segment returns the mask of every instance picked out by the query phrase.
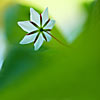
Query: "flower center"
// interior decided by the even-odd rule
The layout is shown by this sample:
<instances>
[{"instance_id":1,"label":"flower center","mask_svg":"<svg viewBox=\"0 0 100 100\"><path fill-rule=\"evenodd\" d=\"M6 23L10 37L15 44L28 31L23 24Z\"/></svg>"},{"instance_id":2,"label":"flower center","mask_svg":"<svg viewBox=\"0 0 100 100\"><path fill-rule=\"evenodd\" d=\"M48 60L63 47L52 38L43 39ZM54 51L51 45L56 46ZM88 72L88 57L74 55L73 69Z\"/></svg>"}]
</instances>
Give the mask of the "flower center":
<instances>
[{"instance_id":1,"label":"flower center","mask_svg":"<svg viewBox=\"0 0 100 100\"><path fill-rule=\"evenodd\" d=\"M43 28L40 28L39 31L42 32L43 32Z\"/></svg>"}]
</instances>

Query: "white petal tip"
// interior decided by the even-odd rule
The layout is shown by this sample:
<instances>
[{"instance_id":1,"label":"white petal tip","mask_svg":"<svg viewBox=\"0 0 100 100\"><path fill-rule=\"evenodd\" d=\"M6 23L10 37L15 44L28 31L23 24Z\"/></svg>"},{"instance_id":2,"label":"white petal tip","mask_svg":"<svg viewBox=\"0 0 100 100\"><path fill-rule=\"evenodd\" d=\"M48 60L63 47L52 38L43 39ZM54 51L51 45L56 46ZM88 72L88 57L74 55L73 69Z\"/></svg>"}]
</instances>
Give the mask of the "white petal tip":
<instances>
[{"instance_id":1,"label":"white petal tip","mask_svg":"<svg viewBox=\"0 0 100 100\"><path fill-rule=\"evenodd\" d=\"M48 7L46 7L46 10L48 10Z\"/></svg>"},{"instance_id":2,"label":"white petal tip","mask_svg":"<svg viewBox=\"0 0 100 100\"><path fill-rule=\"evenodd\" d=\"M52 20L52 28L53 28L56 22L55 20Z\"/></svg>"},{"instance_id":3,"label":"white petal tip","mask_svg":"<svg viewBox=\"0 0 100 100\"><path fill-rule=\"evenodd\" d=\"M34 44L34 50L37 51L42 47L36 47Z\"/></svg>"},{"instance_id":4,"label":"white petal tip","mask_svg":"<svg viewBox=\"0 0 100 100\"><path fill-rule=\"evenodd\" d=\"M18 25L20 25L20 22L17 22Z\"/></svg>"},{"instance_id":5,"label":"white petal tip","mask_svg":"<svg viewBox=\"0 0 100 100\"><path fill-rule=\"evenodd\" d=\"M22 40L19 44L23 45L27 43L24 42Z\"/></svg>"},{"instance_id":6,"label":"white petal tip","mask_svg":"<svg viewBox=\"0 0 100 100\"><path fill-rule=\"evenodd\" d=\"M30 8L31 11L33 8Z\"/></svg>"},{"instance_id":7,"label":"white petal tip","mask_svg":"<svg viewBox=\"0 0 100 100\"><path fill-rule=\"evenodd\" d=\"M20 27L22 24L21 20L20 22L17 22L17 23Z\"/></svg>"},{"instance_id":8,"label":"white petal tip","mask_svg":"<svg viewBox=\"0 0 100 100\"><path fill-rule=\"evenodd\" d=\"M34 50L37 51L42 47L36 47L34 44Z\"/></svg>"},{"instance_id":9,"label":"white petal tip","mask_svg":"<svg viewBox=\"0 0 100 100\"><path fill-rule=\"evenodd\" d=\"M34 48L35 51L38 51L39 49Z\"/></svg>"},{"instance_id":10,"label":"white petal tip","mask_svg":"<svg viewBox=\"0 0 100 100\"><path fill-rule=\"evenodd\" d=\"M23 44L22 40L19 44L23 45L21 44Z\"/></svg>"},{"instance_id":11,"label":"white petal tip","mask_svg":"<svg viewBox=\"0 0 100 100\"><path fill-rule=\"evenodd\" d=\"M35 9L31 8L30 7L30 11L33 11Z\"/></svg>"},{"instance_id":12,"label":"white petal tip","mask_svg":"<svg viewBox=\"0 0 100 100\"><path fill-rule=\"evenodd\" d=\"M44 10L47 11L47 15L48 13L48 7Z\"/></svg>"}]
</instances>

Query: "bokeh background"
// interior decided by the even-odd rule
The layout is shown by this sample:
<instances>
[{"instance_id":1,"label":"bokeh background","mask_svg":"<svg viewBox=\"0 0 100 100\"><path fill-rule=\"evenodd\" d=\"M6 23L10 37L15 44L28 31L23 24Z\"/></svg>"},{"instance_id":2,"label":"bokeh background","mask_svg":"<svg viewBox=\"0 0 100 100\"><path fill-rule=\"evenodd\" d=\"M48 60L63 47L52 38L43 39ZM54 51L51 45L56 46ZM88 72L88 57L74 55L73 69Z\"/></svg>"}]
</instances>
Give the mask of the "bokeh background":
<instances>
[{"instance_id":1,"label":"bokeh background","mask_svg":"<svg viewBox=\"0 0 100 100\"><path fill-rule=\"evenodd\" d=\"M0 0L0 100L100 100L100 42L100 0ZM37 51L34 51L33 44L24 45L20 45L19 43L26 33L17 25L17 21L24 21L29 20L30 12L30 6L40 13L47 7L49 8L49 16L56 20L56 24L51 33L57 38L71 47L65 47L60 44L54 39L53 39L48 43L45 42L41 48Z\"/></svg>"}]
</instances>

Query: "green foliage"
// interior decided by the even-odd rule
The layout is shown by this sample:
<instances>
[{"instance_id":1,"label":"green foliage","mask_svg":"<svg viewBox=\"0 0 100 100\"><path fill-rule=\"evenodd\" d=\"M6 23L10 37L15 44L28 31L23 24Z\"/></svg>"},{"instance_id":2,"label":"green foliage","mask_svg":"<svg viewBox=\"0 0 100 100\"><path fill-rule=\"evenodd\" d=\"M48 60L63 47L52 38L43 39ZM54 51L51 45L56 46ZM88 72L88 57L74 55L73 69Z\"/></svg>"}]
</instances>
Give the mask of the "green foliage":
<instances>
[{"instance_id":1,"label":"green foliage","mask_svg":"<svg viewBox=\"0 0 100 100\"><path fill-rule=\"evenodd\" d=\"M44 44L39 51L34 51L32 47L33 44L23 45L19 45L19 41L24 37L25 33L19 26L18 28L17 22L20 21L29 19L29 8L24 6L19 5L15 5L14 7L8 9L5 16L6 34L8 40L11 45L10 50L5 60L3 67L3 69L0 74L0 99L3 100L99 100L99 85L100 83L99 78L100 74L99 69L100 63L99 58L100 60L100 27L100 1L97 2L97 3L93 5L93 10L90 14L84 31L71 46L72 48L62 46L53 39L52 40L52 41L48 43L44 43ZM64 42L65 42L58 29L55 27L52 32L55 36Z\"/></svg>"}]
</instances>

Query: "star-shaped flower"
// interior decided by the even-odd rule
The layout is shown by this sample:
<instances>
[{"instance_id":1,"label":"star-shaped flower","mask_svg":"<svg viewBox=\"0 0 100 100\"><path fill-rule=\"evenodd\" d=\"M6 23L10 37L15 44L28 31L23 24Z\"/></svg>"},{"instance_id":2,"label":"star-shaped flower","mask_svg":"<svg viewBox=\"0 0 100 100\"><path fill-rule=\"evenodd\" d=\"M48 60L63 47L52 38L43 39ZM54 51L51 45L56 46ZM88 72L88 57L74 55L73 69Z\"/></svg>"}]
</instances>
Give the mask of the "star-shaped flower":
<instances>
[{"instance_id":1,"label":"star-shaped flower","mask_svg":"<svg viewBox=\"0 0 100 100\"><path fill-rule=\"evenodd\" d=\"M48 41L50 41L52 36L50 32L52 29L55 23L55 20L50 20L48 17L48 8L45 9L43 13L39 15L38 11L37 13L33 8L30 8L30 21L24 21L18 22L18 24L24 31L28 32L25 36L20 43L21 44L26 44L34 42L34 50L38 50L42 45L44 41L50 42Z\"/></svg>"}]
</instances>

